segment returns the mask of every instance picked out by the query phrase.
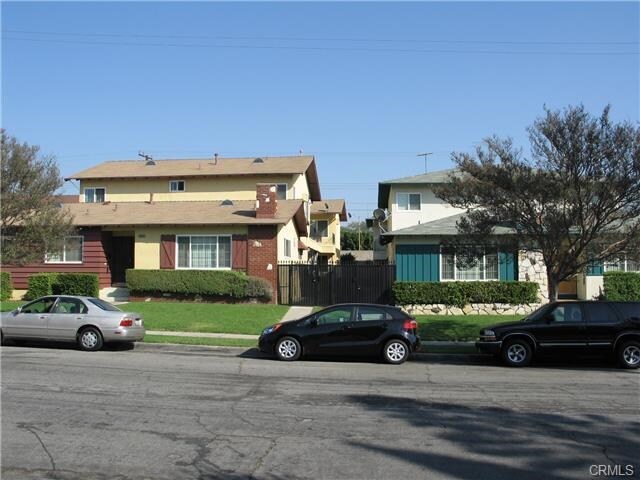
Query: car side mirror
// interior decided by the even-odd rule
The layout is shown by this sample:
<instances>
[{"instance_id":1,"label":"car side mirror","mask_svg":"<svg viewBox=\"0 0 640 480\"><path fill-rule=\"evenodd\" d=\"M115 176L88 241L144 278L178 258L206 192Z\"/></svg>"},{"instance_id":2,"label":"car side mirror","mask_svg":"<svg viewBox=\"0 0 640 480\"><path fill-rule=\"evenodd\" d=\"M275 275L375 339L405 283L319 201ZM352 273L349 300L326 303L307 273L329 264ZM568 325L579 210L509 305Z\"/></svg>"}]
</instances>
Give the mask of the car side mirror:
<instances>
[{"instance_id":1,"label":"car side mirror","mask_svg":"<svg viewBox=\"0 0 640 480\"><path fill-rule=\"evenodd\" d=\"M313 317L308 321L307 325L313 328L316 327L317 327L318 323L317 317Z\"/></svg>"},{"instance_id":2,"label":"car side mirror","mask_svg":"<svg viewBox=\"0 0 640 480\"><path fill-rule=\"evenodd\" d=\"M22 309L21 305L20 307L17 307L14 311L14 315L17 315L21 313Z\"/></svg>"}]
</instances>

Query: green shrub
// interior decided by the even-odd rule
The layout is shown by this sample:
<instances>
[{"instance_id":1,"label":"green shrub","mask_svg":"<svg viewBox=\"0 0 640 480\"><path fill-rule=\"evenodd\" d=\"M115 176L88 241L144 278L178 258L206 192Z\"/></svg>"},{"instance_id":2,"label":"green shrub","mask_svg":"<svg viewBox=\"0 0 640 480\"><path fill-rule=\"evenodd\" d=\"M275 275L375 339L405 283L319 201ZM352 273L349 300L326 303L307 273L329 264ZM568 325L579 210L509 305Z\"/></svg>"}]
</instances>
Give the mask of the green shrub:
<instances>
[{"instance_id":1,"label":"green shrub","mask_svg":"<svg viewBox=\"0 0 640 480\"><path fill-rule=\"evenodd\" d=\"M605 272L603 277L604 279L604 295L607 300L616 301L640 301L640 273L628 272Z\"/></svg>"},{"instance_id":2,"label":"green shrub","mask_svg":"<svg viewBox=\"0 0 640 480\"><path fill-rule=\"evenodd\" d=\"M0 272L0 300L4 301L10 299L12 295L13 289L10 272Z\"/></svg>"},{"instance_id":3,"label":"green shrub","mask_svg":"<svg viewBox=\"0 0 640 480\"><path fill-rule=\"evenodd\" d=\"M30 276L28 282L28 289L24 299L31 300L44 296L53 294L53 285L58 274L54 273L38 273Z\"/></svg>"},{"instance_id":4,"label":"green shrub","mask_svg":"<svg viewBox=\"0 0 640 480\"><path fill-rule=\"evenodd\" d=\"M501 281L499 282L395 282L392 288L395 303L399 305L422 304L440 304L461 307L471 303L497 303L520 304L537 303L539 285L534 282L515 282Z\"/></svg>"},{"instance_id":5,"label":"green shrub","mask_svg":"<svg viewBox=\"0 0 640 480\"><path fill-rule=\"evenodd\" d=\"M127 286L132 294L145 294L160 295L165 294L214 296L241 299L258 295L258 298L269 299L272 294L270 285L265 281L266 285L261 284L260 280L235 271L202 270L145 270L131 269L126 272Z\"/></svg>"},{"instance_id":6,"label":"green shrub","mask_svg":"<svg viewBox=\"0 0 640 480\"><path fill-rule=\"evenodd\" d=\"M60 294L97 297L99 293L99 280L97 274L64 273L57 275L52 285L52 290L54 294Z\"/></svg>"}]
</instances>

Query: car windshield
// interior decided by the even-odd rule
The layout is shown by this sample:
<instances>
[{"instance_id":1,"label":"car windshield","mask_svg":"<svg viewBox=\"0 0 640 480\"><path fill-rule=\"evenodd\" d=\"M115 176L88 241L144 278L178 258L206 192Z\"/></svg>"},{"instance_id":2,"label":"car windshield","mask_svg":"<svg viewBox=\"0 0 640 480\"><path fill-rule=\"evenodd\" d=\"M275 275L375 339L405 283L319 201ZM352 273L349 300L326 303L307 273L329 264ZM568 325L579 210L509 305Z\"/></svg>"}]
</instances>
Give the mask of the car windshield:
<instances>
[{"instance_id":1,"label":"car windshield","mask_svg":"<svg viewBox=\"0 0 640 480\"><path fill-rule=\"evenodd\" d=\"M550 306L551 305L547 304L539 308L526 317L521 321L526 322L535 322L543 318L549 310Z\"/></svg>"},{"instance_id":2,"label":"car windshield","mask_svg":"<svg viewBox=\"0 0 640 480\"><path fill-rule=\"evenodd\" d=\"M90 298L89 301L90 302L101 309L107 311L121 311L119 308L107 302L97 298Z\"/></svg>"}]
</instances>

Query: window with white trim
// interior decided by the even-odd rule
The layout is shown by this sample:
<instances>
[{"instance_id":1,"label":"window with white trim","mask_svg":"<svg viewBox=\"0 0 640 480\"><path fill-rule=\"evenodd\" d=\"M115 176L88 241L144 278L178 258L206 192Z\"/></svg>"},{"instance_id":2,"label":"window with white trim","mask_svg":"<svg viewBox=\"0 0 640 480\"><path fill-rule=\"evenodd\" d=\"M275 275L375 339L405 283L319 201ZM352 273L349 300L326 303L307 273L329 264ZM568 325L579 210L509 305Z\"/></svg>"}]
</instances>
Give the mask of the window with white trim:
<instances>
[{"instance_id":1,"label":"window with white trim","mask_svg":"<svg viewBox=\"0 0 640 480\"><path fill-rule=\"evenodd\" d=\"M276 184L276 199L281 200L286 200L287 198L287 191L288 187L287 184Z\"/></svg>"},{"instance_id":2,"label":"window with white trim","mask_svg":"<svg viewBox=\"0 0 640 480\"><path fill-rule=\"evenodd\" d=\"M291 251L291 240L287 239L284 239L284 256L286 257L290 257L292 256Z\"/></svg>"},{"instance_id":3,"label":"window with white trim","mask_svg":"<svg viewBox=\"0 0 640 480\"><path fill-rule=\"evenodd\" d=\"M396 199L399 211L420 211L421 207L421 193L397 193Z\"/></svg>"},{"instance_id":4,"label":"window with white trim","mask_svg":"<svg viewBox=\"0 0 640 480\"><path fill-rule=\"evenodd\" d=\"M55 251L48 253L45 258L45 263L82 263L83 259L83 242L84 238L81 236L68 236L64 238L61 246Z\"/></svg>"},{"instance_id":5,"label":"window with white trim","mask_svg":"<svg viewBox=\"0 0 640 480\"><path fill-rule=\"evenodd\" d=\"M311 222L311 237L314 239L320 239L324 237L328 237L328 220L315 220Z\"/></svg>"},{"instance_id":6,"label":"window with white trim","mask_svg":"<svg viewBox=\"0 0 640 480\"><path fill-rule=\"evenodd\" d=\"M185 190L185 181L183 180L172 180L169 182L169 186L170 192L184 192Z\"/></svg>"},{"instance_id":7,"label":"window with white trim","mask_svg":"<svg viewBox=\"0 0 640 480\"><path fill-rule=\"evenodd\" d=\"M177 259L176 264L178 269L231 269L231 236L179 235L176 238L177 247L176 252Z\"/></svg>"},{"instance_id":8,"label":"window with white trim","mask_svg":"<svg viewBox=\"0 0 640 480\"><path fill-rule=\"evenodd\" d=\"M99 187L93 187L89 188L85 188L84 191L85 203L104 203L106 196L106 189L102 187L98 188Z\"/></svg>"},{"instance_id":9,"label":"window with white trim","mask_svg":"<svg viewBox=\"0 0 640 480\"><path fill-rule=\"evenodd\" d=\"M625 255L621 255L620 257L607 260L604 264L604 271L611 271L634 272L640 272L640 262L630 259Z\"/></svg>"},{"instance_id":10,"label":"window with white trim","mask_svg":"<svg viewBox=\"0 0 640 480\"><path fill-rule=\"evenodd\" d=\"M491 281L499 279L498 254L493 252L480 255L468 253L442 252L441 257L440 279L443 281Z\"/></svg>"}]
</instances>

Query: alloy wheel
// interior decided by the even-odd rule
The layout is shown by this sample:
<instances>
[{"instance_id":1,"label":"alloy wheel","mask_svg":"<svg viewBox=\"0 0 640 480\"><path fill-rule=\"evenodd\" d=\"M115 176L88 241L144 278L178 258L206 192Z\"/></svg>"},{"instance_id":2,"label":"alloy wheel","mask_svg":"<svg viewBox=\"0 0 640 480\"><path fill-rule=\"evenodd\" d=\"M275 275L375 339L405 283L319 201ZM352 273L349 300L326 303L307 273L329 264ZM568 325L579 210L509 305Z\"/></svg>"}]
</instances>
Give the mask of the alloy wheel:
<instances>
[{"instance_id":1,"label":"alloy wheel","mask_svg":"<svg viewBox=\"0 0 640 480\"><path fill-rule=\"evenodd\" d=\"M99 341L98 335L93 331L87 331L82 334L81 339L82 346L87 349L91 349L95 348Z\"/></svg>"},{"instance_id":2,"label":"alloy wheel","mask_svg":"<svg viewBox=\"0 0 640 480\"><path fill-rule=\"evenodd\" d=\"M391 361L396 362L403 360L406 354L406 348L404 344L400 342L392 342L387 346L386 353L387 356Z\"/></svg>"},{"instance_id":3,"label":"alloy wheel","mask_svg":"<svg viewBox=\"0 0 640 480\"><path fill-rule=\"evenodd\" d=\"M279 344L278 349L279 353L283 358L290 359L295 357L298 348L296 344L291 340L286 339Z\"/></svg>"},{"instance_id":4,"label":"alloy wheel","mask_svg":"<svg viewBox=\"0 0 640 480\"><path fill-rule=\"evenodd\" d=\"M626 364L630 366L635 366L640 364L640 347L632 344L627 346L623 351L623 358Z\"/></svg>"},{"instance_id":5,"label":"alloy wheel","mask_svg":"<svg viewBox=\"0 0 640 480\"><path fill-rule=\"evenodd\" d=\"M522 363L526 359L527 353L526 349L522 345L518 344L514 344L508 347L507 356L510 361L514 363Z\"/></svg>"}]
</instances>

